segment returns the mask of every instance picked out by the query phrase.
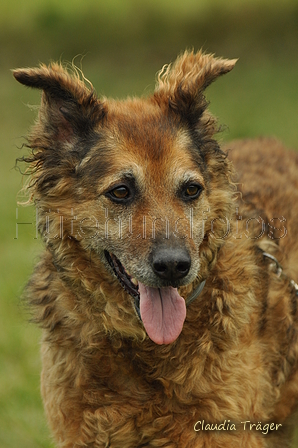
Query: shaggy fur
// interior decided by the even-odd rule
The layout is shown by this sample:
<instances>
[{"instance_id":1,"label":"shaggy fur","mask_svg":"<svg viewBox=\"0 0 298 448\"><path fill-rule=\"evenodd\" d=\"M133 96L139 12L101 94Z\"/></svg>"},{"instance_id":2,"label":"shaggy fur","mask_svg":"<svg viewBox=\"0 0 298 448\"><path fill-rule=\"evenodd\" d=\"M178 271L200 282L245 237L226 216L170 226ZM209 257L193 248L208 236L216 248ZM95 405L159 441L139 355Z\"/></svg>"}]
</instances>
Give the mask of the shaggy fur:
<instances>
[{"instance_id":1,"label":"shaggy fur","mask_svg":"<svg viewBox=\"0 0 298 448\"><path fill-rule=\"evenodd\" d=\"M213 135L218 131L215 118L207 111L204 89L218 77L230 71L237 62L186 51L173 65L164 67L158 77L155 93L148 98L119 101L98 99L91 85L76 72L71 73L58 64L14 71L15 78L23 84L43 91L38 119L28 139L31 154L25 158L30 173L29 192L38 209L38 229L47 247L26 288L26 294L36 321L43 327L41 388L46 414L58 448L133 448L149 447L184 448L289 447L289 423L298 399L297 285L298 277L298 153L286 151L280 143L267 139L236 141L222 149ZM205 280L205 287L191 304L187 300L194 288ZM283 268L282 273L275 261L263 253L276 257Z\"/></svg>"}]
</instances>

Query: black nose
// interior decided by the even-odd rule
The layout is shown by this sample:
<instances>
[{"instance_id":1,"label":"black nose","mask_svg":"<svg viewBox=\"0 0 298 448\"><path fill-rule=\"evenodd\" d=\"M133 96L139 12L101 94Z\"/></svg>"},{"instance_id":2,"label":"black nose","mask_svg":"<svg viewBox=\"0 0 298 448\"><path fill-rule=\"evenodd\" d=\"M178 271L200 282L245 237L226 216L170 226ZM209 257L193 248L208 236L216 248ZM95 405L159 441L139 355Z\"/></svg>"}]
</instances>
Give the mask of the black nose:
<instances>
[{"instance_id":1,"label":"black nose","mask_svg":"<svg viewBox=\"0 0 298 448\"><path fill-rule=\"evenodd\" d=\"M191 264L191 260L189 255L187 251L183 249L164 248L162 249L158 249L154 251L153 256L152 262L153 270L160 278L173 282L178 279L185 277L188 273L190 269Z\"/></svg>"}]
</instances>

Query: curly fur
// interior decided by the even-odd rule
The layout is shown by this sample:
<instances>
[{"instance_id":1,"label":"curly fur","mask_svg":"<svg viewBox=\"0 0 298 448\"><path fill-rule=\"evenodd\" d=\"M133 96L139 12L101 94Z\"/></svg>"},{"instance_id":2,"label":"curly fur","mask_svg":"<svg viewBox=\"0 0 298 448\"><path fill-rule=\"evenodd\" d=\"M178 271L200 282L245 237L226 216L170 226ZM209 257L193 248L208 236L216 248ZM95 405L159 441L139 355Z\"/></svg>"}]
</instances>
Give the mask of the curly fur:
<instances>
[{"instance_id":1,"label":"curly fur","mask_svg":"<svg viewBox=\"0 0 298 448\"><path fill-rule=\"evenodd\" d=\"M291 279L298 280L298 245L296 236L298 229L298 155L284 149L280 143L269 139L238 141L221 148L214 136L218 129L215 118L208 112L204 89L219 76L230 71L236 63L201 53L185 52L173 65L165 67L158 77L155 93L149 98L120 101L98 99L91 85L57 64L13 71L15 78L23 84L43 90L39 117L28 138L31 153L25 158L31 176L28 186L31 199L39 209L38 229L47 247L26 288L26 296L32 308L35 321L43 328L41 388L46 414L58 447L130 448L153 447L181 448L286 447L290 442L291 416L295 410L298 396L297 292ZM172 343L160 344L150 339L134 305L131 295L123 289L107 260L105 251L114 254L131 274L150 288L175 287L185 299L203 279L206 283L201 295L187 307L186 318L180 335ZM182 250L190 255L191 265L183 279L166 283L153 272L151 255L161 247ZM208 424L235 424L235 430L195 430L196 421ZM185 198L185 185L194 179L203 191L194 199ZM130 197L119 201L110 193L119 183L130 187ZM262 255L265 251L276 257L283 266L283 273L279 276L273 263ZM257 430L257 423L281 425L268 432ZM255 424L254 428L242 427L245 420Z\"/></svg>"}]
</instances>

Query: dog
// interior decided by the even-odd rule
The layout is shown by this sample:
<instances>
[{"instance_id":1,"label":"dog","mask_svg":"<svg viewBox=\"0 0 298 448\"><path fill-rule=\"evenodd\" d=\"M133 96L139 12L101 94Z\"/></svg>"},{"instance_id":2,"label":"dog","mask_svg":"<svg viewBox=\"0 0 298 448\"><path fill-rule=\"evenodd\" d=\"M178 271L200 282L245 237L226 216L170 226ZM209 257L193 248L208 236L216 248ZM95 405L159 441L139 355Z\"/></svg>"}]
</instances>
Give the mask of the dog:
<instances>
[{"instance_id":1,"label":"dog","mask_svg":"<svg viewBox=\"0 0 298 448\"><path fill-rule=\"evenodd\" d=\"M158 74L154 93L147 98L129 98L125 100L99 99L92 86L78 69L70 69L56 63L38 68L14 70L14 77L23 85L43 90L37 122L28 137L29 153L21 159L27 164L29 194L38 211L38 229L46 247L24 292L35 321L43 328L41 389L46 415L58 448L133 448L149 447L184 448L289 447L298 395L298 313L297 309L298 291L298 153L287 150L277 140L264 138L231 142L224 146L215 138L220 126L209 110L204 90L218 77L231 71L237 61L218 58L201 52L186 51Z\"/></svg>"}]
</instances>

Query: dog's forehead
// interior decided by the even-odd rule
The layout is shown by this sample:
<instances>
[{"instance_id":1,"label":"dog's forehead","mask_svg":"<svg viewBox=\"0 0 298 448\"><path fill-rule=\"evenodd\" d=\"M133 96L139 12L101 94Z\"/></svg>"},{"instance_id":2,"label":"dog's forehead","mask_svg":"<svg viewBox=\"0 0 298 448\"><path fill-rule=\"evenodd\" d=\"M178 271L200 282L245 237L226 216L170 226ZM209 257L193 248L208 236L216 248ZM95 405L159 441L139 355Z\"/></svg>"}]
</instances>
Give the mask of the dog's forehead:
<instances>
[{"instance_id":1,"label":"dog's forehead","mask_svg":"<svg viewBox=\"0 0 298 448\"><path fill-rule=\"evenodd\" d=\"M169 129L166 123L162 124L158 121L142 121L138 123L137 120L131 123L119 124L117 131L117 135L114 141L114 148L111 152L113 155L110 160L113 165L113 175L120 178L125 173L129 171L137 181L147 188L151 185L154 189L159 185L163 185L170 184L172 189L177 182L177 185L181 183L183 178L186 182L185 176L195 172L199 173L198 167L192 157L191 152L187 150L191 144L191 140L185 131L180 129Z\"/></svg>"},{"instance_id":2,"label":"dog's forehead","mask_svg":"<svg viewBox=\"0 0 298 448\"><path fill-rule=\"evenodd\" d=\"M193 144L191 137L186 128L182 126L179 120L175 120L171 114L165 114L155 102L149 100L137 99L130 99L121 103L117 102L113 103L109 111L108 117L111 141L115 150L122 159L127 161L130 159L134 162L158 167L160 172L164 164L168 169L172 166L176 171L180 165L183 158L183 166L194 170L197 166L194 160L192 148Z\"/></svg>"},{"instance_id":3,"label":"dog's forehead","mask_svg":"<svg viewBox=\"0 0 298 448\"><path fill-rule=\"evenodd\" d=\"M141 147L146 147L150 148L152 152L152 156L157 156L162 148L163 144L170 140L175 136L176 128L174 121L164 114L156 104L145 99L144 100L135 98L120 102L112 102L108 110L108 119L111 126L119 139L131 144L134 142Z\"/></svg>"},{"instance_id":4,"label":"dog's forehead","mask_svg":"<svg viewBox=\"0 0 298 448\"><path fill-rule=\"evenodd\" d=\"M133 178L140 187L147 191L166 186L170 190L176 189L184 183L195 180L204 184L204 168L200 161L200 157L189 132L178 120L164 114L158 106L146 99L132 99L121 102L109 100L108 113L103 128L98 131L103 133L98 143L80 163L81 177L86 173L94 178L94 183L98 184L100 192L125 179Z\"/></svg>"}]
</instances>

